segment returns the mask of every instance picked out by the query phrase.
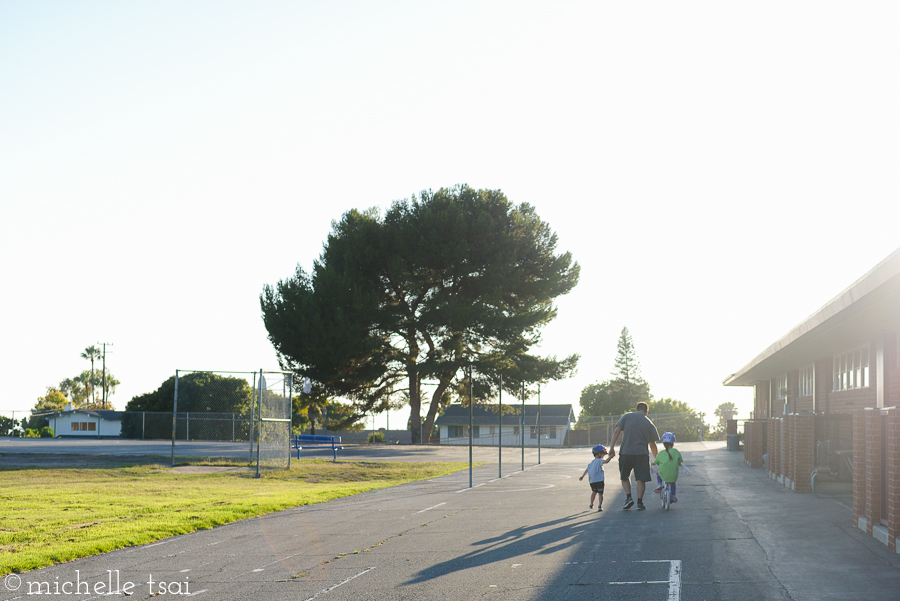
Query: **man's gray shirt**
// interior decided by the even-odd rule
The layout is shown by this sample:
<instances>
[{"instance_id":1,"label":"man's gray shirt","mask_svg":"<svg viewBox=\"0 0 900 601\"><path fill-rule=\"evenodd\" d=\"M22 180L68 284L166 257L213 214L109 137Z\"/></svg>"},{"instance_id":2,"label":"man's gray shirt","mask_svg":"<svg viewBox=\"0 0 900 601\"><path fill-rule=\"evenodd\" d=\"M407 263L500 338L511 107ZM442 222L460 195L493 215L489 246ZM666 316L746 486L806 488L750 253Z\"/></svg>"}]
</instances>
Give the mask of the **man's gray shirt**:
<instances>
[{"instance_id":1,"label":"man's gray shirt","mask_svg":"<svg viewBox=\"0 0 900 601\"><path fill-rule=\"evenodd\" d=\"M622 429L622 440L619 453L626 455L649 455L648 443L660 441L657 429L650 419L641 412L633 411L622 416L615 426Z\"/></svg>"}]
</instances>

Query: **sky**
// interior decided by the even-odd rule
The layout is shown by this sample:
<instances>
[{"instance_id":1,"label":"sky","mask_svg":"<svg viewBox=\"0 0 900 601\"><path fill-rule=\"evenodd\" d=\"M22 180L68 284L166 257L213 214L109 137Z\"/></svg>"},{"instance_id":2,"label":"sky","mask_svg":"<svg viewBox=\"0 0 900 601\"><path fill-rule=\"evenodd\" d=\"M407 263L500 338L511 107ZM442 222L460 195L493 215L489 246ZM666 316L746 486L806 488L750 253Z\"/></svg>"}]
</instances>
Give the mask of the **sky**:
<instances>
[{"instance_id":1,"label":"sky","mask_svg":"<svg viewBox=\"0 0 900 601\"><path fill-rule=\"evenodd\" d=\"M576 2L183 2L41 1L6 0L0 4L0 286L0 363L5 387L0 414L29 410L49 387L90 367L79 353L96 342L108 342L107 367L122 382L112 400L119 410L135 395L153 391L177 369L248 371L279 368L260 315L259 293L317 259L333 222L349 209L382 208L422 190L461 185L502 190L513 203L530 203L558 235L558 252L570 252L581 267L580 284L558 302L558 317L544 329L540 355L582 355L575 377L543 386L541 403L577 403L584 386L610 378L620 331L627 326L653 397L678 399L710 415L722 402L735 402L743 419L752 411L752 390L722 387L723 381L900 246L900 160L900 5L888 2L620 3ZM408 411L391 412L391 428L404 427Z\"/></svg>"}]
</instances>

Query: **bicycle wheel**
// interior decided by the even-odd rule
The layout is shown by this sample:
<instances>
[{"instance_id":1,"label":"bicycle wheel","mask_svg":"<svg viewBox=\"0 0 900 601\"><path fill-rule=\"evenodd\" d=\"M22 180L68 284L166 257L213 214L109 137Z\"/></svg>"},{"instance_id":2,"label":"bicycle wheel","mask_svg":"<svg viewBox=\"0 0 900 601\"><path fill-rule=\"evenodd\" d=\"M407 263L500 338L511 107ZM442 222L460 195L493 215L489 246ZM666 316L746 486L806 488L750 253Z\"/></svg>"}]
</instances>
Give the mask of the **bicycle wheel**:
<instances>
[{"instance_id":1,"label":"bicycle wheel","mask_svg":"<svg viewBox=\"0 0 900 601\"><path fill-rule=\"evenodd\" d=\"M670 506L671 492L671 488L667 482L662 493L662 503L663 509L668 510Z\"/></svg>"}]
</instances>

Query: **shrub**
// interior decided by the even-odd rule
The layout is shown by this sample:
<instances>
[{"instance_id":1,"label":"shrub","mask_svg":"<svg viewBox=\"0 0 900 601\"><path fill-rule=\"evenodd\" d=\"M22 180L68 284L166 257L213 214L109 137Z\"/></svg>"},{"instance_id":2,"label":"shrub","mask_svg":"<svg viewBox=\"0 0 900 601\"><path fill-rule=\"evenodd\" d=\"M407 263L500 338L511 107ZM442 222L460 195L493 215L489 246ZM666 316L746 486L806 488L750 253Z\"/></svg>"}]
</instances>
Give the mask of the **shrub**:
<instances>
[{"instance_id":1,"label":"shrub","mask_svg":"<svg viewBox=\"0 0 900 601\"><path fill-rule=\"evenodd\" d=\"M49 426L44 426L39 431L39 436L42 438L53 438L55 435L53 428Z\"/></svg>"},{"instance_id":2,"label":"shrub","mask_svg":"<svg viewBox=\"0 0 900 601\"><path fill-rule=\"evenodd\" d=\"M373 432L368 435L367 440L368 443L385 443L385 436L383 432Z\"/></svg>"}]
</instances>

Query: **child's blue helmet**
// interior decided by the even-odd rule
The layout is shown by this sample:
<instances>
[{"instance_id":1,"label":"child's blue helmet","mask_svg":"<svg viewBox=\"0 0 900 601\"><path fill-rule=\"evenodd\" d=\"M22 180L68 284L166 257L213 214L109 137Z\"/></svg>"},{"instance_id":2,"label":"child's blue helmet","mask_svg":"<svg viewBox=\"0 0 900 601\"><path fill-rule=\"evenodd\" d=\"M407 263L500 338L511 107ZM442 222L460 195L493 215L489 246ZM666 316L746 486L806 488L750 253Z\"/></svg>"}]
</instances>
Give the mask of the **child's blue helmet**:
<instances>
[{"instance_id":1,"label":"child's blue helmet","mask_svg":"<svg viewBox=\"0 0 900 601\"><path fill-rule=\"evenodd\" d=\"M595 455L606 453L606 448L602 445L597 444L599 445L595 445L592 449L592 453Z\"/></svg>"},{"instance_id":2,"label":"child's blue helmet","mask_svg":"<svg viewBox=\"0 0 900 601\"><path fill-rule=\"evenodd\" d=\"M662 435L661 442L666 443L673 443L673 445L676 441L674 433L670 432L666 432Z\"/></svg>"}]
</instances>

